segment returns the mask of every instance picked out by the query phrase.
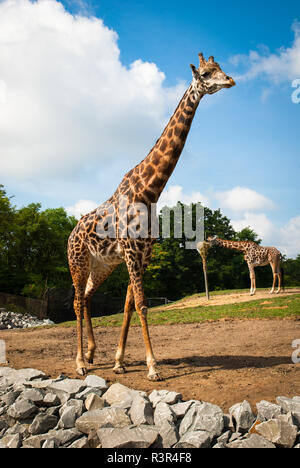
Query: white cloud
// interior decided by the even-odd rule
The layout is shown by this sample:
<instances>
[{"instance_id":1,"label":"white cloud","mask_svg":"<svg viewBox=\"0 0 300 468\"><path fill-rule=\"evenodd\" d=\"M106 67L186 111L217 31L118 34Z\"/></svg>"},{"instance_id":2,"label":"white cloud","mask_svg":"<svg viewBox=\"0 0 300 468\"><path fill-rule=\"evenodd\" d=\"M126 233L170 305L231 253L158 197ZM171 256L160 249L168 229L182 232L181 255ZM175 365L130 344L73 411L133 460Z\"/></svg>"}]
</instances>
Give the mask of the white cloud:
<instances>
[{"instance_id":1,"label":"white cloud","mask_svg":"<svg viewBox=\"0 0 300 468\"><path fill-rule=\"evenodd\" d=\"M91 200L79 200L72 206L70 206L66 207L67 214L70 216L75 216L75 218L79 219L84 215L95 209L99 204Z\"/></svg>"},{"instance_id":2,"label":"white cloud","mask_svg":"<svg viewBox=\"0 0 300 468\"><path fill-rule=\"evenodd\" d=\"M275 228L273 222L269 219L265 213L257 213L247 212L243 214L243 217L237 220L232 220L232 226L236 231L240 231L245 228L249 227L254 230L263 241L264 243L274 239L274 230Z\"/></svg>"},{"instance_id":3,"label":"white cloud","mask_svg":"<svg viewBox=\"0 0 300 468\"><path fill-rule=\"evenodd\" d=\"M291 219L290 219L288 223L280 229L280 248L282 252L289 257L295 257L300 254L300 215Z\"/></svg>"},{"instance_id":4,"label":"white cloud","mask_svg":"<svg viewBox=\"0 0 300 468\"><path fill-rule=\"evenodd\" d=\"M236 66L243 66L246 68L245 72L235 76L237 80L243 80L253 79L259 76L263 76L273 83L280 83L286 81L291 81L300 76L300 23L296 20L293 24L292 29L294 32L294 40L291 47L282 47L274 53L271 53L266 46L260 46L257 51L250 51L248 55L239 54L231 58L231 63Z\"/></svg>"},{"instance_id":5,"label":"white cloud","mask_svg":"<svg viewBox=\"0 0 300 468\"><path fill-rule=\"evenodd\" d=\"M1 176L15 180L48 180L52 177L72 178L94 165L101 168L101 163L122 158L135 160L137 155L145 156L145 143L150 147L170 112L175 106L184 89L182 84L169 88L164 85L165 75L153 64L137 59L128 68L121 64L116 32L106 27L101 19L69 14L60 3L54 0L40 0L33 2L26 0L5 0L0 3L0 134Z\"/></svg>"},{"instance_id":6,"label":"white cloud","mask_svg":"<svg viewBox=\"0 0 300 468\"><path fill-rule=\"evenodd\" d=\"M208 206L209 202L209 199L198 191L184 192L184 188L179 185L171 185L163 191L161 196L158 202L158 210L165 206L174 207L177 203L179 201L187 205L194 203L201 202L203 206Z\"/></svg>"},{"instance_id":7,"label":"white cloud","mask_svg":"<svg viewBox=\"0 0 300 468\"><path fill-rule=\"evenodd\" d=\"M254 211L259 211L263 209L272 209L274 206L273 202L264 196L253 190L246 187L240 187L238 186L228 191L214 193L214 197L218 200L221 208L227 209L235 212Z\"/></svg>"}]
</instances>

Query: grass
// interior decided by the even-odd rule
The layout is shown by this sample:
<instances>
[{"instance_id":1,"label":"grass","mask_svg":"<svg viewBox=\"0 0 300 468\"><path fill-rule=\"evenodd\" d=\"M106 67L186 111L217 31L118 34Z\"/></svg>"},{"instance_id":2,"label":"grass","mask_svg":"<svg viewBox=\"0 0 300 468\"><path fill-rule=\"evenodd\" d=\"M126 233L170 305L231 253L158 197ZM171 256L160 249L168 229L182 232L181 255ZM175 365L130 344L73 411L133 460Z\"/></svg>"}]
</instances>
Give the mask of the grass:
<instances>
[{"instance_id":1,"label":"grass","mask_svg":"<svg viewBox=\"0 0 300 468\"><path fill-rule=\"evenodd\" d=\"M203 305L194 307L180 308L175 308L171 310L165 310L163 306L149 309L148 314L148 321L149 325L195 323L228 319L255 319L288 318L300 318L300 294L294 294L296 295L272 297L266 301L266 299L262 299L254 301L231 304L212 306L207 306ZM117 327L122 325L123 317L123 313L95 318L92 318L93 326L110 326ZM136 326L140 324L138 316L134 311L131 324ZM71 327L76 326L76 321L64 322L58 326ZM224 291L215 293L217 294L224 293ZM237 293L237 290L230 293Z\"/></svg>"}]
</instances>

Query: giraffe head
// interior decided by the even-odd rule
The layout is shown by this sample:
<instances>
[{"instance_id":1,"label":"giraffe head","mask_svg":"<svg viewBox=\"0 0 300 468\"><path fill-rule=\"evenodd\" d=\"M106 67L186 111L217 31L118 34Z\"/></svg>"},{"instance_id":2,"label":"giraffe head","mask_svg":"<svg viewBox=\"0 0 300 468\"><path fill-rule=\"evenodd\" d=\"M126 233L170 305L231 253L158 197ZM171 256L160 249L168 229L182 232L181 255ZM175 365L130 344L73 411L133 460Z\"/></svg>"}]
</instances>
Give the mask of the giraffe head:
<instances>
[{"instance_id":1,"label":"giraffe head","mask_svg":"<svg viewBox=\"0 0 300 468\"><path fill-rule=\"evenodd\" d=\"M198 70L194 65L190 65L192 70L193 76L193 85L199 93L209 94L213 94L224 88L229 88L235 85L234 80L223 72L219 64L214 61L214 57L212 56L206 61L202 53L198 53L200 62Z\"/></svg>"},{"instance_id":2,"label":"giraffe head","mask_svg":"<svg viewBox=\"0 0 300 468\"><path fill-rule=\"evenodd\" d=\"M216 245L218 240L218 236L216 234L215 236L211 236L207 238L207 241L211 246Z\"/></svg>"}]
</instances>

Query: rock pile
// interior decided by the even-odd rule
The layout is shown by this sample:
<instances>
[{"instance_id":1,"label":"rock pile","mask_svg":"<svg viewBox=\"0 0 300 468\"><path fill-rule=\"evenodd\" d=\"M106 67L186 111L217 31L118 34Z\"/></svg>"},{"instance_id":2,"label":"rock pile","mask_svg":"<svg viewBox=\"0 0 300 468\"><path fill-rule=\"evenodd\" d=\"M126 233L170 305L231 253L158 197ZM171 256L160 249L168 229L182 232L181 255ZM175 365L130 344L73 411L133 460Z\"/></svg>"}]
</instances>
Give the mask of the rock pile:
<instances>
[{"instance_id":1,"label":"rock pile","mask_svg":"<svg viewBox=\"0 0 300 468\"><path fill-rule=\"evenodd\" d=\"M25 314L8 311L4 308L0 308L0 330L5 329L24 328L35 327L45 325L51 325L55 323L48 319L41 320L36 317L29 314Z\"/></svg>"},{"instance_id":2,"label":"rock pile","mask_svg":"<svg viewBox=\"0 0 300 468\"><path fill-rule=\"evenodd\" d=\"M234 405L226 416L216 404L193 400L183 402L181 393L164 390L154 390L148 395L144 392L131 389L119 383L115 383L108 387L104 379L95 375L89 375L83 380L66 378L62 375L55 379L50 379L42 372L35 369L16 370L8 367L0 367L0 448L114 448L300 448L300 397L289 398L277 397L277 404L263 401L257 404L256 416L247 401Z\"/></svg>"}]
</instances>

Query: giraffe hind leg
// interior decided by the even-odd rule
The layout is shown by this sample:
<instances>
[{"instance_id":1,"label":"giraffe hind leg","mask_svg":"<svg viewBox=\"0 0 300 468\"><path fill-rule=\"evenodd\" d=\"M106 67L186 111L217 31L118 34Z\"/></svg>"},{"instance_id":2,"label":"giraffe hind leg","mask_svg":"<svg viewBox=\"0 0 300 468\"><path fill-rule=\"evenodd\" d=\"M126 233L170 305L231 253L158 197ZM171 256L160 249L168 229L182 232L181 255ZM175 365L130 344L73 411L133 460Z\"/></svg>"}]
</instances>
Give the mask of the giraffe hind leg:
<instances>
[{"instance_id":1,"label":"giraffe hind leg","mask_svg":"<svg viewBox=\"0 0 300 468\"><path fill-rule=\"evenodd\" d=\"M93 364L94 356L96 348L91 318L90 309L90 303L92 295L96 292L99 287L112 272L116 268L117 264L109 265L103 264L99 262L91 261L91 271L87 283L84 296L84 316L86 327L87 334L88 338L88 350L85 356L89 364Z\"/></svg>"},{"instance_id":2,"label":"giraffe hind leg","mask_svg":"<svg viewBox=\"0 0 300 468\"><path fill-rule=\"evenodd\" d=\"M120 374L125 373L126 369L124 365L124 357L127 338L131 319L134 308L134 299L132 285L129 283L127 290L125 305L124 310L124 315L120 338L118 347L115 358L115 366L113 370L115 373Z\"/></svg>"}]
</instances>

